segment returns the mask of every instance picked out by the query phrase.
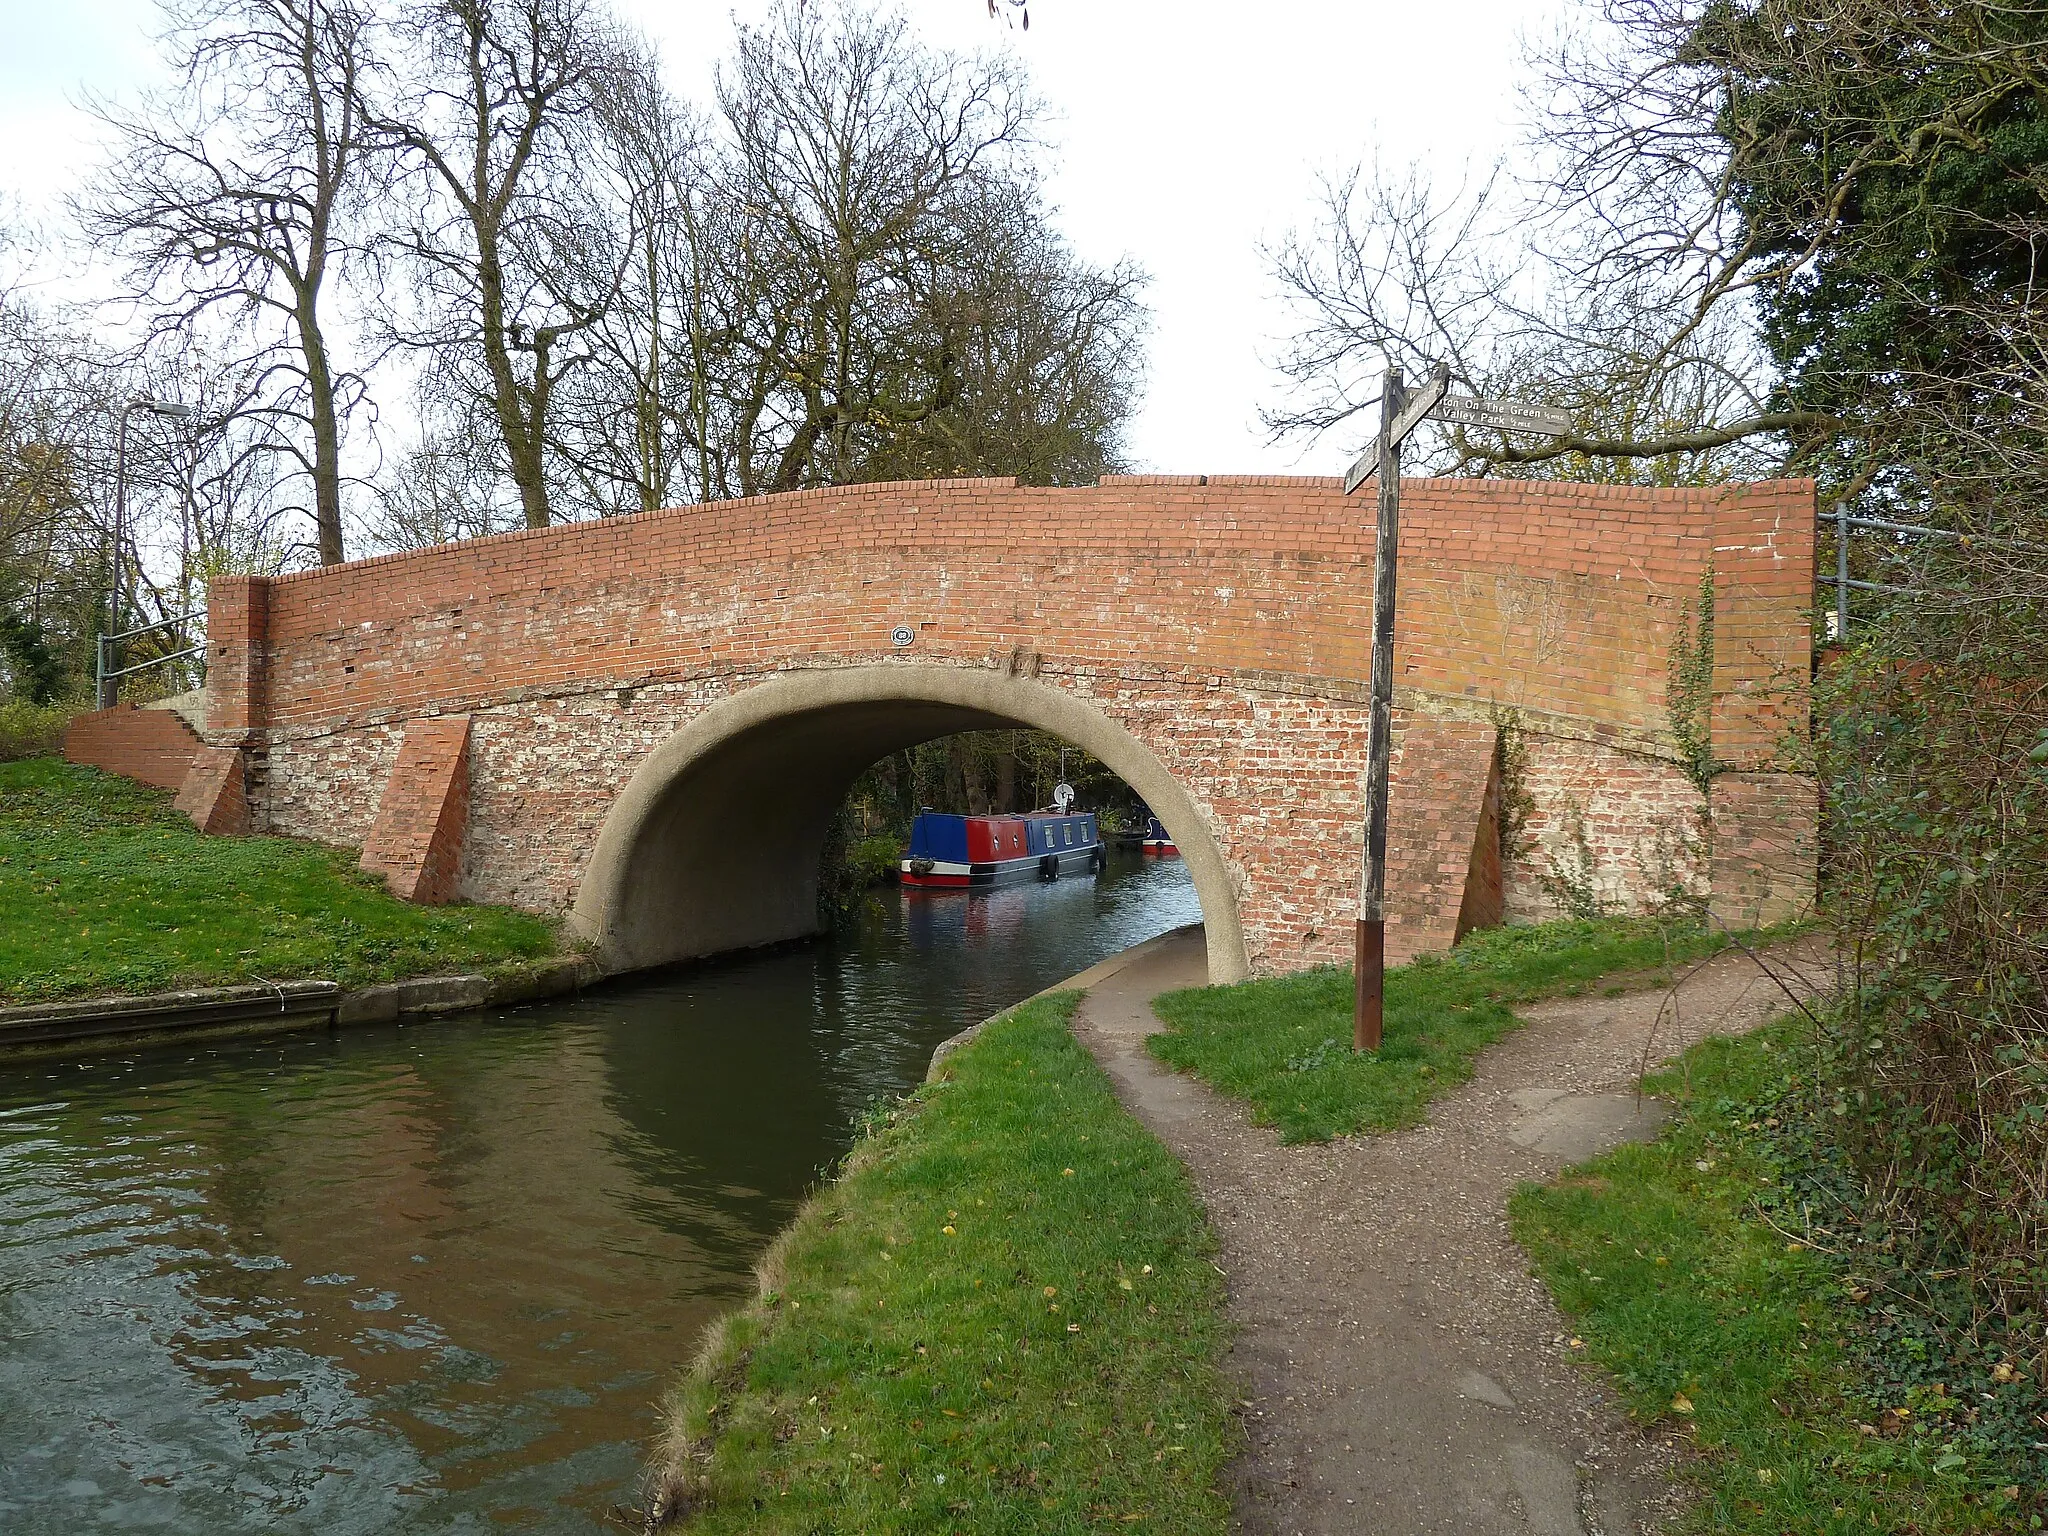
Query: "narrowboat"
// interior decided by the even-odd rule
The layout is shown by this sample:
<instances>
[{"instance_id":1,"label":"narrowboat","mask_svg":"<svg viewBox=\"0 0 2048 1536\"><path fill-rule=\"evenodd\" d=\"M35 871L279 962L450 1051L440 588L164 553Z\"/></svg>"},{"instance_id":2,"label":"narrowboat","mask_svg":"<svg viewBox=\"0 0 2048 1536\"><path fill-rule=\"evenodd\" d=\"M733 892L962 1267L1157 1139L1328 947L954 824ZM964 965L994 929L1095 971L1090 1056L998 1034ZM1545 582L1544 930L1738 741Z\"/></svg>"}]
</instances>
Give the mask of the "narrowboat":
<instances>
[{"instance_id":1,"label":"narrowboat","mask_svg":"<svg viewBox=\"0 0 2048 1536\"><path fill-rule=\"evenodd\" d=\"M1178 849L1157 816L1149 818L1142 842L1143 853L1147 855L1164 856L1178 856Z\"/></svg>"},{"instance_id":2,"label":"narrowboat","mask_svg":"<svg viewBox=\"0 0 2048 1536\"><path fill-rule=\"evenodd\" d=\"M901 883L907 887L982 888L1036 880L1049 882L1064 875L1100 871L1107 860L1093 813L963 816L923 811L912 822L909 845L899 867Z\"/></svg>"}]
</instances>

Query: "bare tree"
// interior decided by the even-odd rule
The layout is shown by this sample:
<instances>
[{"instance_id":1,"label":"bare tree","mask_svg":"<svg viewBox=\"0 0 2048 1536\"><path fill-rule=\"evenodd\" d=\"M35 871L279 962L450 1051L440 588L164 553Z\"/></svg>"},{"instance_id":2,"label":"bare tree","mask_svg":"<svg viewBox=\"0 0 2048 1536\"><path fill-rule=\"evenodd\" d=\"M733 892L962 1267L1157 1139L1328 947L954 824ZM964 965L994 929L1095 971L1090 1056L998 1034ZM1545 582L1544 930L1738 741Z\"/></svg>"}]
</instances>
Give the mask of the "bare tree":
<instances>
[{"instance_id":1,"label":"bare tree","mask_svg":"<svg viewBox=\"0 0 2048 1536\"><path fill-rule=\"evenodd\" d=\"M930 408L876 435L861 459L863 478L915 478L967 474L1012 474L1035 484L1079 484L1123 467L1121 440L1142 380L1142 344L1148 317L1141 300L1145 275L1130 261L1102 270L1079 260L1050 226L1034 183L1016 177L983 180L949 205L947 216L956 234L945 259L913 264L905 272L911 304L905 352L917 362Z\"/></svg>"},{"instance_id":2,"label":"bare tree","mask_svg":"<svg viewBox=\"0 0 2048 1536\"><path fill-rule=\"evenodd\" d=\"M759 29L743 29L731 70L720 75L719 100L731 142L720 195L743 216L739 253L748 281L738 286L754 307L739 341L753 356L735 374L736 489L742 494L848 480L858 473L864 434L922 420L938 409L939 384L901 344L917 275L933 266L962 266L971 258L950 208L988 178L1005 175L1029 140L1036 107L1015 67L1005 60L968 61L917 45L900 13L869 14L843 1L835 6L786 0Z\"/></svg>"},{"instance_id":3,"label":"bare tree","mask_svg":"<svg viewBox=\"0 0 2048 1536\"><path fill-rule=\"evenodd\" d=\"M1085 480L1114 467L1141 373L1142 275L1127 263L1105 270L1080 262L1054 232L1035 181L1028 98L1010 66L968 63L918 47L900 16L841 5L790 4L742 37L713 122L699 122L661 90L649 59L617 73L593 112L603 153L586 156L587 183L606 182L612 223L589 233L590 249L609 248L624 279L605 315L585 334L592 361L564 382L551 437L583 497L601 511L654 507L675 496L720 497L859 479L1010 472L1044 484Z\"/></svg>"},{"instance_id":4,"label":"bare tree","mask_svg":"<svg viewBox=\"0 0 2048 1536\"><path fill-rule=\"evenodd\" d=\"M717 480L706 459L715 449L707 286L724 264L712 259L709 153L700 120L662 85L656 60L644 47L621 47L593 111L594 128L584 172L612 212L604 227L589 234L619 278L610 303L586 334L590 363L565 380L552 436L585 501L602 512L652 509L697 496Z\"/></svg>"},{"instance_id":5,"label":"bare tree","mask_svg":"<svg viewBox=\"0 0 2048 1536\"><path fill-rule=\"evenodd\" d=\"M194 332L219 318L247 337L257 385L243 409L272 428L268 442L312 479L317 548L323 564L344 559L341 441L345 419L362 397L361 380L334 363L325 306L343 249L343 230L365 167L357 103L368 60L365 12L349 0L163 0L180 77L176 88L146 96L132 112L101 105L96 113L117 132L115 156L75 209L83 229L127 258L132 296L149 304L151 333Z\"/></svg>"},{"instance_id":6,"label":"bare tree","mask_svg":"<svg viewBox=\"0 0 2048 1536\"><path fill-rule=\"evenodd\" d=\"M1838 493L1898 492L1899 412L1910 407L1945 441L1935 418L1968 410L1933 378L1959 358L1892 359L1824 390L1799 359L1796 311L1849 264L1919 317L1933 296L1914 290L1912 237L1959 215L1935 206L1962 156L1990 155L2022 95L2037 93L2044 66L2036 14L1992 3L1903 9L1879 0L1605 0L1592 24L1570 26L1532 60L1530 137L1517 177L1495 176L1477 190L1442 197L1415 175L1351 174L1329 185L1317 225L1274 250L1271 265L1302 319L1279 363L1290 396L1266 418L1276 434L1320 433L1347 421L1362 402L1361 377L1418 352L1449 360L1467 385L1510 388L1574 410L1580 430L1546 444L1464 432L1443 441L1441 462L1498 471L1700 476L1808 468Z\"/></svg>"},{"instance_id":7,"label":"bare tree","mask_svg":"<svg viewBox=\"0 0 2048 1536\"><path fill-rule=\"evenodd\" d=\"M110 371L85 338L34 304L32 268L37 242L11 210L0 206L0 660L13 690L37 702L82 691L82 659L109 589L110 552L94 498L93 472L114 387Z\"/></svg>"},{"instance_id":8,"label":"bare tree","mask_svg":"<svg viewBox=\"0 0 2048 1536\"><path fill-rule=\"evenodd\" d=\"M1783 453L1757 442L1763 435L1829 423L1768 406L1771 375L1747 314L1727 297L1700 307L1685 275L1641 263L1620 271L1587 246L1593 235L1573 217L1543 208L1501 172L1445 195L1414 169L1356 168L1325 182L1317 222L1269 251L1269 265L1295 310L1299 325L1275 364L1289 384L1288 398L1263 414L1273 435L1314 437L1354 422L1377 401L1378 375L1390 364L1415 375L1447 362L1457 383L1478 392L1511 395L1565 408L1577 419L1575 432L1542 445L1478 429L1433 427L1435 464L1446 472L1539 472L1577 479L1645 479L1669 485L1766 471Z\"/></svg>"},{"instance_id":9,"label":"bare tree","mask_svg":"<svg viewBox=\"0 0 2048 1536\"><path fill-rule=\"evenodd\" d=\"M392 327L397 340L422 355L445 385L487 403L529 527L546 527L553 519L547 458L551 407L557 386L584 358L564 345L596 323L611 300L619 273L593 261L592 234L604 221L584 195L578 158L589 140L591 109L613 59L605 21L589 0L417 0L393 22L393 54L411 60L414 72L364 113L402 168L397 198L414 216L385 242L420 286L420 305Z\"/></svg>"}]
</instances>

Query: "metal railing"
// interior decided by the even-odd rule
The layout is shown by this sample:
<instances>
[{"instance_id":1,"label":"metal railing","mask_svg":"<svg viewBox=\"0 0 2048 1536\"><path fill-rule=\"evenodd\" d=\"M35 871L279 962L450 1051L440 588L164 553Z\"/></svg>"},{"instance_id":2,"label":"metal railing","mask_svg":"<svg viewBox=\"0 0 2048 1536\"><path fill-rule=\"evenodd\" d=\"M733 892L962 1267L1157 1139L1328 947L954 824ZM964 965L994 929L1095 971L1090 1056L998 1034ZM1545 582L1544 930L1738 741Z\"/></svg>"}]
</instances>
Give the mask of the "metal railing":
<instances>
[{"instance_id":1,"label":"metal railing","mask_svg":"<svg viewBox=\"0 0 2048 1536\"><path fill-rule=\"evenodd\" d=\"M1821 513L1819 522L1833 525L1836 533L1836 573L1818 578L1818 585L1833 585L1837 591L1830 638L1841 639L1847 634L1849 624L1848 593L1854 589L1892 594L1909 594L1924 589L1850 578L1849 573L1850 529L1859 528L2035 552L2048 552L2048 548L2022 540L1897 522L1848 513L1847 501L1838 504L1832 513Z\"/></svg>"},{"instance_id":2,"label":"metal railing","mask_svg":"<svg viewBox=\"0 0 2048 1536\"><path fill-rule=\"evenodd\" d=\"M166 630L184 630L196 619L204 616L197 610L113 634L101 633L96 638L96 692L99 709L110 709L119 703L120 679L203 653L206 647L203 641L175 652L153 657L125 667L119 665L121 643L139 636Z\"/></svg>"}]
</instances>

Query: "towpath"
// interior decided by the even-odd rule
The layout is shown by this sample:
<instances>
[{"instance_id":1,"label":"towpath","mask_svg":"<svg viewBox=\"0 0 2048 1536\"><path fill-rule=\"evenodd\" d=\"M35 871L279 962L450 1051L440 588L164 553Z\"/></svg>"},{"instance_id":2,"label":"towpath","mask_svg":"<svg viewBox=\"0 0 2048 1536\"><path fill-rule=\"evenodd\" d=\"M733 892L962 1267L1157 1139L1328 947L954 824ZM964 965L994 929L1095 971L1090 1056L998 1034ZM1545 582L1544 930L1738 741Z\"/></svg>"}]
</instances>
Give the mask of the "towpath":
<instances>
[{"instance_id":1,"label":"towpath","mask_svg":"<svg viewBox=\"0 0 2048 1536\"><path fill-rule=\"evenodd\" d=\"M1612 1393L1574 1357L1565 1325L1507 1229L1506 1202L1519 1180L1544 1178L1624 1139L1653 1133L1661 1108L1631 1090L1647 1045L1655 1062L1705 1035L1749 1030L1787 1007L1785 996L1745 955L1727 954L1694 973L1677 994L1676 1021L1660 990L1524 1006L1524 1027L1483 1053L1472 1081L1433 1104L1428 1124L1409 1130L1285 1148L1237 1105L1154 1061L1142 1040L1160 1026L1149 1005L1157 993L1207 979L1200 930L1183 930L1075 979L1091 988L1076 1016L1077 1033L1114 1077L1126 1102L1190 1167L1218 1235L1237 1335L1231 1363L1249 1441L1231 1474L1238 1529L1253 1536L1456 1533L1466 1536L1614 1536L1657 1529L1682 1500L1671 1473L1683 1444L1630 1426ZM1811 974L1822 956L1811 946L1791 959Z\"/></svg>"}]
</instances>

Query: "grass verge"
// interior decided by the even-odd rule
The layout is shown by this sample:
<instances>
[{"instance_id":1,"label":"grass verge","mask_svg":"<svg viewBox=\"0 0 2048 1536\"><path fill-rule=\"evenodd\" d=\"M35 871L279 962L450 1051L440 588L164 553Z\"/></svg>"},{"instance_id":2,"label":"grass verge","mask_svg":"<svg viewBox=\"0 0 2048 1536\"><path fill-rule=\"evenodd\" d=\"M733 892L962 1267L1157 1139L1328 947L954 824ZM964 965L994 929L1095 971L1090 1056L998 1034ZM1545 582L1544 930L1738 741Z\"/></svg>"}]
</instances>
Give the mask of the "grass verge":
<instances>
[{"instance_id":1,"label":"grass verge","mask_svg":"<svg viewBox=\"0 0 2048 1536\"><path fill-rule=\"evenodd\" d=\"M1350 969L1324 968L1284 977L1165 994L1153 1004L1168 1029L1149 1038L1148 1046L1159 1059L1249 1103L1254 1121L1276 1127L1283 1142L1317 1141L1358 1131L1391 1129L1418 1123L1431 1098L1470 1077L1476 1054L1517 1024L1509 1005L1550 995L1577 993L1610 973L1656 970L1709 955L1728 943L1723 934L1636 920L1605 919L1498 928L1475 933L1446 955L1426 955L1387 974L1382 1047L1372 1056L1352 1052L1353 977Z\"/></svg>"},{"instance_id":2,"label":"grass verge","mask_svg":"<svg viewBox=\"0 0 2048 1536\"><path fill-rule=\"evenodd\" d=\"M1222 1536L1229 1517L1217 1480L1235 1438L1221 1369L1223 1288L1208 1227L1183 1169L1116 1101L1107 1080L1066 1029L1075 996L1038 999L995 1021L947 1061L944 1078L873 1122L837 1180L811 1201L763 1262L760 1298L713 1330L692 1373L671 1398L655 1510L694 1533L1151 1531Z\"/></svg>"},{"instance_id":3,"label":"grass verge","mask_svg":"<svg viewBox=\"0 0 2048 1536\"><path fill-rule=\"evenodd\" d=\"M0 764L0 1002L13 1003L267 980L330 979L353 985L417 975L484 969L554 953L554 932L544 920L507 909L469 906L419 907L402 902L357 869L347 853L287 838L205 838L171 807L170 794L60 760L38 758Z\"/></svg>"},{"instance_id":4,"label":"grass verge","mask_svg":"<svg viewBox=\"0 0 2048 1536\"><path fill-rule=\"evenodd\" d=\"M1799 1030L1788 1020L1744 1039L1705 1041L1647 1086L1682 1100L1681 1115L1655 1144L1622 1147L1542 1187L1525 1186L1510 1203L1513 1228L1592 1358L1611 1371L1639 1421L1681 1420L1707 1454L1691 1469L1704 1494L1689 1516L1689 1529L1743 1533L1920 1533L2040 1530L2048 1513L2047 1460L2030 1443L2048 1440L2048 1399L2008 1359L1930 1343L1940 1334L1900 1300L1917 1287L1870 1251L1852 1256L1806 1226L1816 1186L1846 1182L1800 1095L1810 1084Z\"/></svg>"}]
</instances>

